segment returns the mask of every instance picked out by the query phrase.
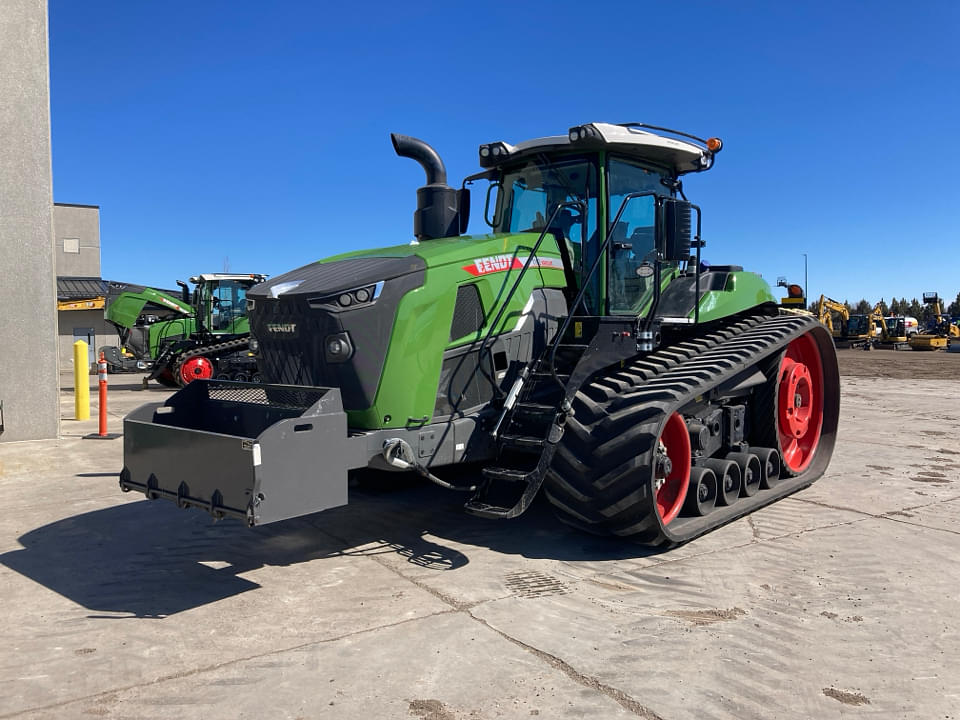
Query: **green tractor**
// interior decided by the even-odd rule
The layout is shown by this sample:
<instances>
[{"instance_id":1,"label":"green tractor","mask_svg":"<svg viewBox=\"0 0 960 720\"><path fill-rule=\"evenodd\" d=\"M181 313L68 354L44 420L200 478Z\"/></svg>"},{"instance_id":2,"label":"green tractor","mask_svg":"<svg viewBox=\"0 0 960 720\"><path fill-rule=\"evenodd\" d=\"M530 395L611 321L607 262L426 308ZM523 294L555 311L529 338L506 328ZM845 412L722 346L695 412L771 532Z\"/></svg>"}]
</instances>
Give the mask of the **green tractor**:
<instances>
[{"instance_id":1,"label":"green tractor","mask_svg":"<svg viewBox=\"0 0 960 720\"><path fill-rule=\"evenodd\" d=\"M438 153L421 140L393 134L396 154L417 160L427 173L414 216L415 242L342 254L273 278L246 293L262 384L211 381L191 384L164 402L143 406L126 417L122 488L259 525L346 504L349 472L363 468L415 472L446 488L470 493L464 509L485 518L513 518L525 511L541 489L561 520L584 530L665 546L681 543L807 486L824 473L833 451L839 408L838 368L832 338L813 316L783 308L761 277L733 265L709 265L701 259L700 209L685 198L681 177L711 168L722 142L646 125L592 123L571 128L566 135L479 146L480 172L452 189ZM467 236L471 184L486 182L484 213L490 234ZM478 471L446 474L439 469L468 463Z\"/></svg>"},{"instance_id":2,"label":"green tractor","mask_svg":"<svg viewBox=\"0 0 960 720\"><path fill-rule=\"evenodd\" d=\"M188 285L180 281L181 299L148 287L138 292L122 292L107 308L105 318L117 328L121 346L102 348L111 371L150 370L149 379L170 387L180 387L194 380L211 378L259 381L254 354L249 350L249 322L246 316L246 293L253 286L265 280L267 276L256 274L203 274L189 279L195 286L192 297Z\"/></svg>"}]
</instances>

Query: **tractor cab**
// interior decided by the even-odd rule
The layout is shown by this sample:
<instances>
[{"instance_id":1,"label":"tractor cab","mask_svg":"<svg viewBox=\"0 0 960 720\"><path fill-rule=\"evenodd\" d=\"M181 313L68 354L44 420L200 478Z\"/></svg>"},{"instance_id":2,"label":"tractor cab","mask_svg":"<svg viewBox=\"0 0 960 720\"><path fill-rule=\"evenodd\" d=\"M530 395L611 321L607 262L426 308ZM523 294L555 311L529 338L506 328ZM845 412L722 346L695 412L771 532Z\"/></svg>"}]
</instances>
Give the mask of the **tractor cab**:
<instances>
[{"instance_id":1,"label":"tractor cab","mask_svg":"<svg viewBox=\"0 0 960 720\"><path fill-rule=\"evenodd\" d=\"M709 169L722 144L719 139L704 140L686 134L636 123L621 125L594 123L571 128L568 134L525 141L514 146L500 141L479 146L480 165L490 169L466 181L482 178L490 180L483 216L495 233L548 232L555 237L568 277L567 287L573 291L587 286L584 301L588 313L593 315L646 314L659 299L660 291L684 271L699 271L699 209L684 199L680 175ZM664 137L642 128L661 130L683 138ZM691 224L696 212L696 228Z\"/></svg>"},{"instance_id":2,"label":"tractor cab","mask_svg":"<svg viewBox=\"0 0 960 720\"><path fill-rule=\"evenodd\" d=\"M265 280L266 276L257 274L232 275L228 274L204 274L189 278L195 286L191 303L197 310L197 331L202 334L223 335L237 335L249 332L249 328L246 313L246 293L253 286ZM184 299L187 300L187 291L184 286Z\"/></svg>"}]
</instances>

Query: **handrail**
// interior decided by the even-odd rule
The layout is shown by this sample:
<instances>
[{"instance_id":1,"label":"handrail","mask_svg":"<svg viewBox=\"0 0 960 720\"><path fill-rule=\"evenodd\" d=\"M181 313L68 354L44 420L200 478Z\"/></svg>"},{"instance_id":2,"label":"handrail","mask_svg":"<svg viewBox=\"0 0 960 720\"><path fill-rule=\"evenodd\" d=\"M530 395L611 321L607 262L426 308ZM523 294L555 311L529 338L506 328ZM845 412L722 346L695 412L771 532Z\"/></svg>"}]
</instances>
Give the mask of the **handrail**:
<instances>
[{"instance_id":1,"label":"handrail","mask_svg":"<svg viewBox=\"0 0 960 720\"><path fill-rule=\"evenodd\" d=\"M496 383L483 368L483 354L487 348L488 343L496 330L504 314L524 275L532 263L541 244L548 233L554 220L561 209L566 208L575 208L580 211L582 228L581 233L581 238L586 238L587 220L586 205L581 201L568 201L563 203L559 203L550 216L517 276L513 285L501 303L500 308L478 350L478 366L491 383L495 390L499 390ZM519 249L519 247L514 253L515 258Z\"/></svg>"}]
</instances>

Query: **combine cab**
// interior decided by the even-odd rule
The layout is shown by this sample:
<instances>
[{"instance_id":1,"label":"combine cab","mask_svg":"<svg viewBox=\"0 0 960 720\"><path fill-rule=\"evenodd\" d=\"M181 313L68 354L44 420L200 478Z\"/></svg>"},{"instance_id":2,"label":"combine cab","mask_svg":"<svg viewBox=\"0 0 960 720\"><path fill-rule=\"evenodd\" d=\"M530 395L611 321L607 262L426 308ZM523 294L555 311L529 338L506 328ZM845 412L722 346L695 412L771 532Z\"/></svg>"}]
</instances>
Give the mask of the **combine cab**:
<instances>
[{"instance_id":1,"label":"combine cab","mask_svg":"<svg viewBox=\"0 0 960 720\"><path fill-rule=\"evenodd\" d=\"M762 278L737 266L703 263L700 210L684 196L682 176L711 169L722 143L650 126L594 123L570 128L566 134L517 143L495 142L479 146L480 172L452 189L438 154L422 140L393 135L395 152L418 161L427 173L414 216L415 243L339 255L284 274L247 291L247 306L263 384L210 381L193 383L161 404L145 405L127 417L121 487L257 525L345 504L348 470L360 468L415 472L442 486L470 494L464 509L483 518L512 518L522 513L542 490L562 521L591 532L613 534L657 546L683 542L807 486L825 472L834 446L839 404L838 373L832 337L814 316L783 310ZM471 184L486 184L483 212L491 234L466 236ZM436 476L437 467L481 462L482 474L453 483Z\"/></svg>"}]
</instances>

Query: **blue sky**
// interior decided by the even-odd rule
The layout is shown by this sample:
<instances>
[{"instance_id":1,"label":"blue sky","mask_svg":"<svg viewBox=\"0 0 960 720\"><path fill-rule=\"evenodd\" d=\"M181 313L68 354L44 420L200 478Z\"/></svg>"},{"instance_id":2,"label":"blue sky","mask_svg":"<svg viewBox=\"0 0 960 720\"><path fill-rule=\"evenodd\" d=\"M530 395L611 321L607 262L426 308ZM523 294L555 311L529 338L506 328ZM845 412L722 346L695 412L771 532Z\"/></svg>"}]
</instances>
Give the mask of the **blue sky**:
<instances>
[{"instance_id":1,"label":"blue sky","mask_svg":"<svg viewBox=\"0 0 960 720\"><path fill-rule=\"evenodd\" d=\"M809 296L873 300L934 290L951 300L960 289L958 267L960 199L956 143L960 125L960 2L665 3L641 2L337 3L168 0L163 2L49 0L54 200L101 205L102 272L106 278L166 287L199 271L282 272L345 249L391 245L411 240L416 188L424 181L419 165L393 155L390 131L421 137L442 153L452 184L477 170L477 145L560 133L582 121L646 122L725 139L713 171L686 179L687 195L703 208L705 259L757 271L773 284L781 274L802 283L804 252L809 258ZM486 230L477 212L470 231Z\"/></svg>"}]
</instances>

